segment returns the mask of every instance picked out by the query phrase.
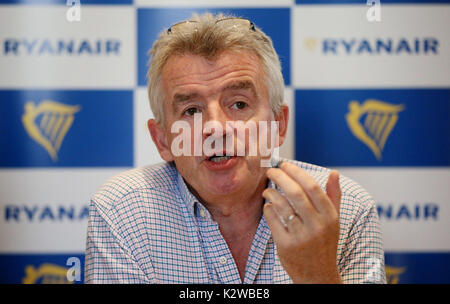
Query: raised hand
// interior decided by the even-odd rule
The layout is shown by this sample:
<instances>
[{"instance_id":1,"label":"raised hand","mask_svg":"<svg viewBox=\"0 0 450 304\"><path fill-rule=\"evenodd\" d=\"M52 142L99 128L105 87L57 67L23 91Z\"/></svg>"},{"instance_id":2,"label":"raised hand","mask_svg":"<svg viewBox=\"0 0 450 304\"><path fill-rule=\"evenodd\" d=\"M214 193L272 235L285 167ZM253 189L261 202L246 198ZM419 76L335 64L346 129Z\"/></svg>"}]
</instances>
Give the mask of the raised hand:
<instances>
[{"instance_id":1,"label":"raised hand","mask_svg":"<svg viewBox=\"0 0 450 304\"><path fill-rule=\"evenodd\" d=\"M271 230L274 241L277 246L278 254L282 265L294 283L342 283L336 264L337 246L339 235L339 212L341 193L339 182L339 174L336 170L331 171L326 187L326 193L306 171L293 164L284 162L279 168L272 168L267 171L267 176L283 191L284 195L274 188L265 189L262 196L270 202L264 205L264 215Z\"/></svg>"}]
</instances>

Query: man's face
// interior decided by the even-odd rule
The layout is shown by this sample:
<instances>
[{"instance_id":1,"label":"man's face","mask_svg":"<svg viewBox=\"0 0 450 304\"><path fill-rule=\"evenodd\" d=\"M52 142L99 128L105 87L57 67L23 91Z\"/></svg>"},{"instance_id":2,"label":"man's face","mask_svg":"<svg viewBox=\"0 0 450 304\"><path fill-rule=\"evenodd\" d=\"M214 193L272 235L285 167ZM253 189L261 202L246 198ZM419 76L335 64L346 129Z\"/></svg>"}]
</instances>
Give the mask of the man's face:
<instances>
[{"instance_id":1,"label":"man's face","mask_svg":"<svg viewBox=\"0 0 450 304\"><path fill-rule=\"evenodd\" d=\"M213 60L208 60L200 56L188 54L171 56L163 67L161 81L164 99L165 127L149 123L150 131L162 157L167 161L174 161L179 172L190 186L206 201L238 193L249 193L265 182L265 172L267 168L261 166L261 158L260 153L249 155L249 145L257 145L257 142L250 142L246 136L244 156L237 156L238 140L234 131L227 128L227 122L240 121L245 123L254 122L257 127L260 121L269 122L280 119L281 142L284 138L284 131L287 121L285 109L280 117L275 118L269 102L265 75L258 56L248 52L224 52ZM173 124L181 121L185 125L189 125L190 145L190 156L175 156L172 143L181 134L170 132ZM213 137L223 139L223 153L232 156L224 159L211 157L202 148L205 141ZM201 126L200 144L201 155L194 156L194 145L199 144L195 136L194 116L197 112L202 117ZM207 122L222 126L223 133L218 136L214 128L208 132L202 129ZM225 141L231 139L235 142L234 147L230 147Z\"/></svg>"}]
</instances>

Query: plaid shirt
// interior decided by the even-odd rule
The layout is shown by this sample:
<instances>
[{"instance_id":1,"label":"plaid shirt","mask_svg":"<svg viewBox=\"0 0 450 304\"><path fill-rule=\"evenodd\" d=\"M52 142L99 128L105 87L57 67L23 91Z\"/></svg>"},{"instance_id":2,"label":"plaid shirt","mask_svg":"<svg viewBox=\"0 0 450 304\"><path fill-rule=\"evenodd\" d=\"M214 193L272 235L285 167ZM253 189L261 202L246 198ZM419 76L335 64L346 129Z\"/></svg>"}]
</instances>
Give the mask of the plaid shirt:
<instances>
[{"instance_id":1,"label":"plaid shirt","mask_svg":"<svg viewBox=\"0 0 450 304\"><path fill-rule=\"evenodd\" d=\"M130 170L112 178L94 195L91 201L86 248L85 283L242 283L235 262L217 224L206 209L188 189L183 179L174 166L166 163ZM340 176L340 183L342 190L340 217L340 233L337 255L337 264L344 283L385 283L384 256L382 240L376 208L373 200L364 189L350 179ZM262 216L251 246L245 271L244 283L293 283L281 265L277 254L277 250L264 216ZM324 189L328 178L329 170L318 166L294 161L289 161L305 169ZM275 187L271 181L268 187Z\"/></svg>"}]
</instances>

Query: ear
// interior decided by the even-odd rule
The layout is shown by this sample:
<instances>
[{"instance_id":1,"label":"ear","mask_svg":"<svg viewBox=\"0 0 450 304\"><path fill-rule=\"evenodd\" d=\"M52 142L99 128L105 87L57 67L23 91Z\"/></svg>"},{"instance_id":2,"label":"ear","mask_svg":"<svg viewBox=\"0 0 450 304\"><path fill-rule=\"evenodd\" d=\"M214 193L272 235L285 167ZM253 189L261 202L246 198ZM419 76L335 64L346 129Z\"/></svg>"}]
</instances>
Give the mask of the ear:
<instances>
[{"instance_id":1,"label":"ear","mask_svg":"<svg viewBox=\"0 0 450 304\"><path fill-rule=\"evenodd\" d=\"M275 116L275 120L279 123L278 129L279 135L279 141L278 145L281 146L286 138L288 125L289 115L289 109L288 105L283 104L281 110L279 114Z\"/></svg>"},{"instance_id":2,"label":"ear","mask_svg":"<svg viewBox=\"0 0 450 304\"><path fill-rule=\"evenodd\" d=\"M161 125L161 124L156 123L154 119L149 119L147 123L150 134L154 143L155 144L162 159L168 162L170 162L174 160L174 158L171 152L169 145L167 144L167 140L165 130Z\"/></svg>"}]
</instances>

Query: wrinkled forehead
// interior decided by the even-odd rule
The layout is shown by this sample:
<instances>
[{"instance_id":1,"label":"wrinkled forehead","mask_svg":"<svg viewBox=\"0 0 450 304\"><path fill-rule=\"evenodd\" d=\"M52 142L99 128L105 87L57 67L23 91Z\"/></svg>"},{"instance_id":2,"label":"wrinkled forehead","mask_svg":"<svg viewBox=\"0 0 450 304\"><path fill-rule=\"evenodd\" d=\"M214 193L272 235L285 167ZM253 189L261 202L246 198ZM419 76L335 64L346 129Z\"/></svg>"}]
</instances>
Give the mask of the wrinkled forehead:
<instances>
[{"instance_id":1,"label":"wrinkled forehead","mask_svg":"<svg viewBox=\"0 0 450 304\"><path fill-rule=\"evenodd\" d=\"M265 85L265 73L261 61L258 56L249 51L228 51L220 53L216 56L209 58L199 55L187 53L185 54L173 54L167 60L161 71L161 84L166 95L177 86L185 84L204 84L206 85L213 84L217 81L225 81L234 77L244 77L254 82L257 89L264 89Z\"/></svg>"},{"instance_id":2,"label":"wrinkled forehead","mask_svg":"<svg viewBox=\"0 0 450 304\"><path fill-rule=\"evenodd\" d=\"M164 65L161 72L163 74L169 72L167 71L173 72L171 69L175 67L178 74L188 73L188 68L198 67L207 70L208 68L212 69L217 66L227 64L225 65L238 66L248 65L260 68L262 67L260 58L253 52L245 50L228 50L216 54L212 56L206 56L202 54L195 54L187 52L183 53L177 52L169 56Z\"/></svg>"}]
</instances>

